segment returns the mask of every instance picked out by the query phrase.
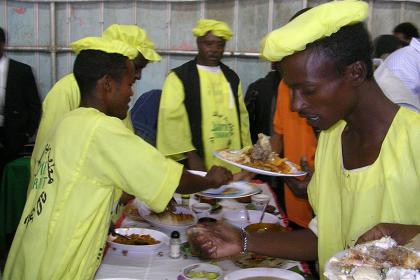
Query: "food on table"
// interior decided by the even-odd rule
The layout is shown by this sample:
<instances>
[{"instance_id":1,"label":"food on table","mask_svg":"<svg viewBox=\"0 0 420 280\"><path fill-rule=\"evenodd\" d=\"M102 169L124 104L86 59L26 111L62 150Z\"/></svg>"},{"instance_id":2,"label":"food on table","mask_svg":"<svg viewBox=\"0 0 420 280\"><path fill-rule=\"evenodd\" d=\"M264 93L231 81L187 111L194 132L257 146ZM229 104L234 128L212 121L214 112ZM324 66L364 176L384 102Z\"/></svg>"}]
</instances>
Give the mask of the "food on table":
<instances>
[{"instance_id":1,"label":"food on table","mask_svg":"<svg viewBox=\"0 0 420 280\"><path fill-rule=\"evenodd\" d=\"M206 263L200 263L198 264L194 264L187 267L183 269L183 276L188 279L194 279L213 280L218 279L222 276L222 271L218 266Z\"/></svg>"},{"instance_id":2,"label":"food on table","mask_svg":"<svg viewBox=\"0 0 420 280\"><path fill-rule=\"evenodd\" d=\"M276 232L283 232L290 231L286 228L279 224L267 223L253 223L255 224L251 224L245 227L245 230L248 232L261 232L265 231Z\"/></svg>"},{"instance_id":3,"label":"food on table","mask_svg":"<svg viewBox=\"0 0 420 280\"><path fill-rule=\"evenodd\" d=\"M241 280L286 280L286 279L278 277L268 276L257 276L253 277L248 277L240 279Z\"/></svg>"},{"instance_id":4,"label":"food on table","mask_svg":"<svg viewBox=\"0 0 420 280\"><path fill-rule=\"evenodd\" d=\"M344 256L331 258L329 262L330 269L326 270L325 275L330 279L352 279L356 280L367 279L420 279L420 252L398 245L391 237L384 237L382 239L358 245L345 251Z\"/></svg>"},{"instance_id":5,"label":"food on table","mask_svg":"<svg viewBox=\"0 0 420 280\"><path fill-rule=\"evenodd\" d=\"M125 216L135 221L141 222L145 222L144 218L142 217L141 216L138 211L137 205L136 205L133 203L126 205L123 212Z\"/></svg>"},{"instance_id":6,"label":"food on table","mask_svg":"<svg viewBox=\"0 0 420 280\"><path fill-rule=\"evenodd\" d=\"M186 225L190 224L194 222L194 217L192 214L179 212L172 212L168 210L166 210L160 213L152 213L151 212L150 217L157 222L168 225Z\"/></svg>"},{"instance_id":7,"label":"food on table","mask_svg":"<svg viewBox=\"0 0 420 280\"><path fill-rule=\"evenodd\" d=\"M239 153L232 153L228 151L220 151L220 156L227 160L232 161L236 163L245 165L254 168L275 172L287 174L295 170L301 170L300 167L288 161L287 158L280 158L278 154L272 151L271 145L269 139L271 138L261 133L258 136L258 142L251 147L246 147L239 151Z\"/></svg>"},{"instance_id":8,"label":"food on table","mask_svg":"<svg viewBox=\"0 0 420 280\"><path fill-rule=\"evenodd\" d=\"M154 239L152 236L148 235L131 234L131 235L126 236L129 238L125 238L121 236L119 236L111 242L128 245L152 245L159 244L161 241Z\"/></svg>"},{"instance_id":9,"label":"food on table","mask_svg":"<svg viewBox=\"0 0 420 280\"><path fill-rule=\"evenodd\" d=\"M225 188L221 194L224 195L229 195L234 194L239 192L240 191L236 188L230 187L226 187L228 188Z\"/></svg>"},{"instance_id":10,"label":"food on table","mask_svg":"<svg viewBox=\"0 0 420 280\"><path fill-rule=\"evenodd\" d=\"M187 273L186 276L190 278L199 278L211 280L216 279L219 277L219 273L215 272L197 271L191 271Z\"/></svg>"},{"instance_id":11,"label":"food on table","mask_svg":"<svg viewBox=\"0 0 420 280\"><path fill-rule=\"evenodd\" d=\"M284 259L260 255L251 252L247 252L236 257L234 257L233 262L238 266L242 268L268 267L272 268L277 267L284 263L285 261Z\"/></svg>"}]
</instances>

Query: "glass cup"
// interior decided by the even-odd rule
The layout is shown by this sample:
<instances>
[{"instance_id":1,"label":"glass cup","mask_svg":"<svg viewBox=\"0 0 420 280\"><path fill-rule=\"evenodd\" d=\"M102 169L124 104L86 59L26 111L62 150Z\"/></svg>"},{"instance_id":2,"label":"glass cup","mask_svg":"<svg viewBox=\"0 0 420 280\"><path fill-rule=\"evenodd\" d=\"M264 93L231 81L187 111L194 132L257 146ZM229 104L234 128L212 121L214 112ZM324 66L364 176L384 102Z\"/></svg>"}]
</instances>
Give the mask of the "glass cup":
<instances>
[{"instance_id":1,"label":"glass cup","mask_svg":"<svg viewBox=\"0 0 420 280\"><path fill-rule=\"evenodd\" d=\"M269 196L265 194L255 194L257 195L253 195L251 198L252 203L256 210L262 211L267 204L268 204L270 200L270 196Z\"/></svg>"},{"instance_id":2,"label":"glass cup","mask_svg":"<svg viewBox=\"0 0 420 280\"><path fill-rule=\"evenodd\" d=\"M206 203L196 203L192 205L192 210L196 213L198 218L205 217L203 216L207 216L210 214L212 207L210 204Z\"/></svg>"}]
</instances>

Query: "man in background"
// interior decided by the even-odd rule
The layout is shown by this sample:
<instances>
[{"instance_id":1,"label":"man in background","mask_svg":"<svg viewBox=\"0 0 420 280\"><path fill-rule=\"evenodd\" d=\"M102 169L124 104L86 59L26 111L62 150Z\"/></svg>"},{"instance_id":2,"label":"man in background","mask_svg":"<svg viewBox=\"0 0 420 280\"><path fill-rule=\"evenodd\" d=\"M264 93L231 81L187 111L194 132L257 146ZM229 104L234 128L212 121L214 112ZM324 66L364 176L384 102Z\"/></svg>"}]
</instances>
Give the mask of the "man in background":
<instances>
[{"instance_id":1,"label":"man in background","mask_svg":"<svg viewBox=\"0 0 420 280\"><path fill-rule=\"evenodd\" d=\"M4 54L4 49L6 41L6 35L4 30L0 27L0 178L4 165L8 162L18 157L19 153L23 150L25 143L26 145L37 129L41 114L41 103L37 87L33 73L29 65L7 58Z\"/></svg>"},{"instance_id":2,"label":"man in background","mask_svg":"<svg viewBox=\"0 0 420 280\"><path fill-rule=\"evenodd\" d=\"M249 124L248 115L243 100L240 80L236 73L221 62L226 42L233 34L225 22L203 19L198 21L192 32L197 39L198 54L196 58L172 70L166 79L163 88L160 104L158 123L157 148L165 155L177 160L184 160L189 168L204 171L214 164L224 166L232 171L239 171L239 169L223 162L213 156L213 152L222 149L240 149L251 144L249 132Z\"/></svg>"},{"instance_id":3,"label":"man in background","mask_svg":"<svg viewBox=\"0 0 420 280\"><path fill-rule=\"evenodd\" d=\"M412 38L416 38L420 36L419 35L418 30L416 26L409 22L399 23L393 30L393 35L398 38L403 46L408 46Z\"/></svg>"}]
</instances>

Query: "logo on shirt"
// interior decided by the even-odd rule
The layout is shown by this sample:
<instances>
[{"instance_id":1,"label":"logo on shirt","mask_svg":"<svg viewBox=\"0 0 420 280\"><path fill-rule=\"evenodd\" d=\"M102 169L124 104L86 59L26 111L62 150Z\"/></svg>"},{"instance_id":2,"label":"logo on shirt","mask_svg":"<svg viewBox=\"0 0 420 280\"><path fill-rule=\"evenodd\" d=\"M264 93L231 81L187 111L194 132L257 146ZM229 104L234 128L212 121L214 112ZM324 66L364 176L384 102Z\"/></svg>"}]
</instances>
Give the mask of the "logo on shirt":
<instances>
[{"instance_id":1,"label":"logo on shirt","mask_svg":"<svg viewBox=\"0 0 420 280\"><path fill-rule=\"evenodd\" d=\"M37 189L39 189L44 188L45 184L50 184L54 182L54 177L53 179L54 171L54 159L52 159L51 152L51 148L50 144L47 144L44 149L43 153L42 153L40 158L36 161L37 167L36 172L34 175L34 180L32 188Z\"/></svg>"},{"instance_id":2,"label":"logo on shirt","mask_svg":"<svg viewBox=\"0 0 420 280\"><path fill-rule=\"evenodd\" d=\"M211 133L210 142L213 143L218 139L222 139L231 138L233 135L233 129L234 125L230 122L227 116L220 114L216 113L213 113L213 118L212 122Z\"/></svg>"},{"instance_id":3,"label":"logo on shirt","mask_svg":"<svg viewBox=\"0 0 420 280\"><path fill-rule=\"evenodd\" d=\"M54 168L55 164L51 154L51 147L48 143L45 147L41 156L36 163L36 172L34 175L34 181L31 189L43 189L46 184L52 184L54 181ZM47 200L47 195L46 191L42 191L38 197L33 207L25 218L24 222L27 226L34 221L35 217L40 216L44 208L44 206Z\"/></svg>"}]
</instances>

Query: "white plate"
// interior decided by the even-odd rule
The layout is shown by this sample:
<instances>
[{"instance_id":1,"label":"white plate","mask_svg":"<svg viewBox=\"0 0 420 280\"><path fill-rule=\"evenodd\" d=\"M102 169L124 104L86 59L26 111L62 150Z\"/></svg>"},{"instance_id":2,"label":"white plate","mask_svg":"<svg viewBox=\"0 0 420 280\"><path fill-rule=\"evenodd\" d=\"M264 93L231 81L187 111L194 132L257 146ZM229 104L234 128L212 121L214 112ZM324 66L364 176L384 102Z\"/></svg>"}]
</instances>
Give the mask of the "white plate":
<instances>
[{"instance_id":1,"label":"white plate","mask_svg":"<svg viewBox=\"0 0 420 280\"><path fill-rule=\"evenodd\" d=\"M270 176L282 176L291 177L302 176L306 175L306 172L297 170L290 161L286 161L291 167L292 168L292 172L290 173L286 173L274 172L256 168L241 164L235 162L230 160L226 159L219 154L221 153L217 151L213 153L215 157L219 158L221 160L238 167L251 172L258 174ZM229 150L231 151L226 151L233 154L241 153L240 152L240 150Z\"/></svg>"},{"instance_id":2,"label":"white plate","mask_svg":"<svg viewBox=\"0 0 420 280\"><path fill-rule=\"evenodd\" d=\"M334 260L336 260L345 257L347 250L344 250L334 255L326 264L324 268L324 276L328 278L329 279L334 279L335 277L344 276L348 276L341 271L341 267L337 261Z\"/></svg>"},{"instance_id":3,"label":"white plate","mask_svg":"<svg viewBox=\"0 0 420 280\"><path fill-rule=\"evenodd\" d=\"M278 277L278 279L297 280L304 280L304 277L294 272L288 270L275 268L249 268L247 269L237 270L226 275L224 279L227 280L241 280L246 279L249 277Z\"/></svg>"},{"instance_id":4,"label":"white plate","mask_svg":"<svg viewBox=\"0 0 420 280\"><path fill-rule=\"evenodd\" d=\"M233 182L227 185L224 185L218 188L209 189L205 191L196 194L198 195L212 198L225 199L239 198L253 195L261 192L261 189L255 184L244 181L236 181L238 182ZM228 188L233 189L237 190L236 191L231 193L226 194L222 193Z\"/></svg>"},{"instance_id":5,"label":"white plate","mask_svg":"<svg viewBox=\"0 0 420 280\"><path fill-rule=\"evenodd\" d=\"M261 192L261 189L254 184L244 181L238 181L216 188L208 189L204 191L196 194L198 195L212 198L221 199L226 198L224 199L239 198L244 197L256 194ZM200 176L206 176L207 172L195 170L187 170L191 173ZM235 193L223 194L223 193L227 188L237 189Z\"/></svg>"},{"instance_id":6,"label":"white plate","mask_svg":"<svg viewBox=\"0 0 420 280\"><path fill-rule=\"evenodd\" d=\"M160 241L160 243L152 245L129 245L112 242L117 237L110 235L108 238L108 242L110 245L110 251L118 253L125 255L132 253L146 253L155 252L159 251L162 247L169 245L169 237L165 234L159 231L154 230L150 229L140 228L118 228L114 230L119 234L126 235L136 234L143 235L149 235L155 239Z\"/></svg>"}]
</instances>

